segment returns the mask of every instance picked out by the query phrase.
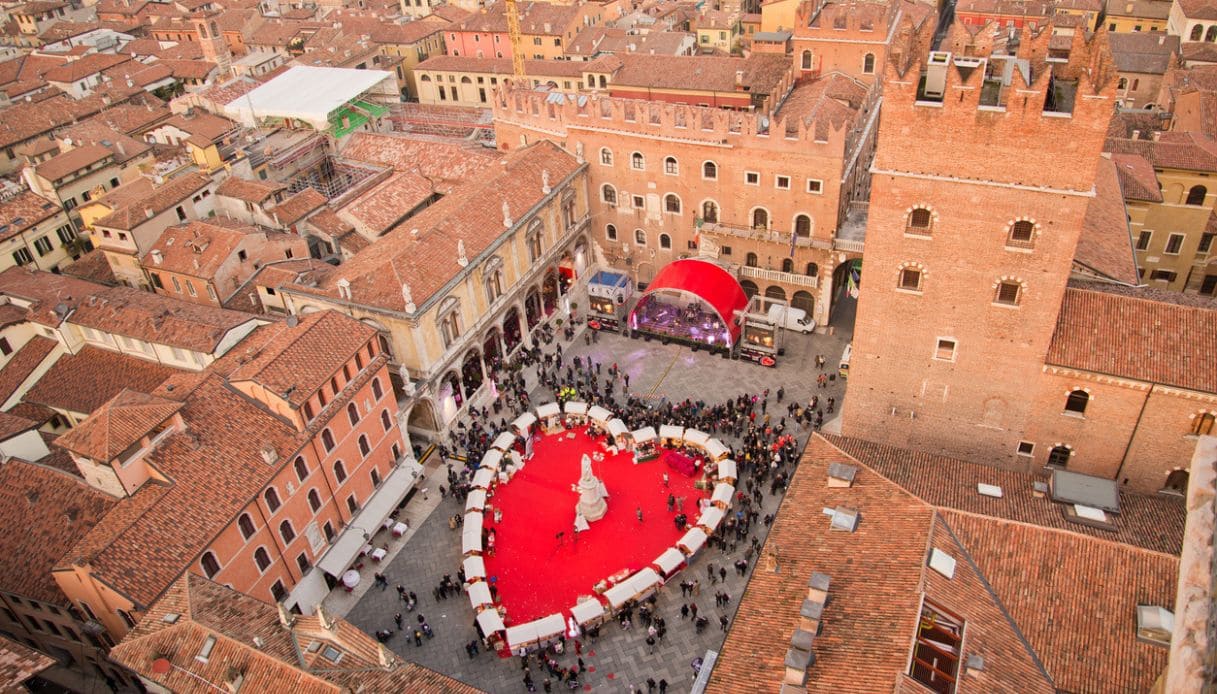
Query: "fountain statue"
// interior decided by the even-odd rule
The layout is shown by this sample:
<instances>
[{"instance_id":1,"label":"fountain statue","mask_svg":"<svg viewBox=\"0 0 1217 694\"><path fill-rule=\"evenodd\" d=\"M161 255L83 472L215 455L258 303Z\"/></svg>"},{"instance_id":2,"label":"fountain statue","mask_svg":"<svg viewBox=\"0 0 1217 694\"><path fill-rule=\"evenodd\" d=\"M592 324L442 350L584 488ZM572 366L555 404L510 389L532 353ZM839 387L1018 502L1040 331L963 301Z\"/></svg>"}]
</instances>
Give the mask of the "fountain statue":
<instances>
[{"instance_id":1,"label":"fountain statue","mask_svg":"<svg viewBox=\"0 0 1217 694\"><path fill-rule=\"evenodd\" d=\"M585 453L582 457L582 473L577 486L580 496L576 509L577 515L588 521L595 521L603 518L607 511L606 494L602 482L593 475L591 460Z\"/></svg>"}]
</instances>

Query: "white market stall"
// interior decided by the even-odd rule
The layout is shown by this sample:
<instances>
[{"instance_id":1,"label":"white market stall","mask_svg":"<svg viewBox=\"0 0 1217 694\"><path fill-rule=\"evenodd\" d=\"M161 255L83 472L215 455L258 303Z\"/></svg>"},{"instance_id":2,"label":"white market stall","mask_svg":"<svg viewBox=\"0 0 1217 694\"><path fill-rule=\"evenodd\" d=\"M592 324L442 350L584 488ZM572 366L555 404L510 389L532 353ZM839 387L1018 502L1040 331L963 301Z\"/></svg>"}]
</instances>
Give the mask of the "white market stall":
<instances>
[{"instance_id":1,"label":"white market stall","mask_svg":"<svg viewBox=\"0 0 1217 694\"><path fill-rule=\"evenodd\" d=\"M586 416L588 415L589 407L587 403L578 401L569 401L564 404L563 411L569 415L579 415Z\"/></svg>"},{"instance_id":2,"label":"white market stall","mask_svg":"<svg viewBox=\"0 0 1217 694\"><path fill-rule=\"evenodd\" d=\"M496 449L490 449L483 457L480 466L481 468L496 471L498 470L502 462L503 456L503 452Z\"/></svg>"},{"instance_id":3,"label":"white market stall","mask_svg":"<svg viewBox=\"0 0 1217 694\"><path fill-rule=\"evenodd\" d=\"M703 547L707 539L707 534L699 527L692 527L677 542L677 547L687 556L692 556Z\"/></svg>"},{"instance_id":4,"label":"white market stall","mask_svg":"<svg viewBox=\"0 0 1217 694\"><path fill-rule=\"evenodd\" d=\"M570 609L571 614L579 625L585 626L591 623L597 623L605 617L605 609L602 603L593 598L578 603Z\"/></svg>"},{"instance_id":5,"label":"white market stall","mask_svg":"<svg viewBox=\"0 0 1217 694\"><path fill-rule=\"evenodd\" d=\"M537 418L532 412L525 412L518 417L512 422L512 426L520 436L527 437L531 432L531 427L537 422Z\"/></svg>"},{"instance_id":6,"label":"white market stall","mask_svg":"<svg viewBox=\"0 0 1217 694\"><path fill-rule=\"evenodd\" d=\"M635 463L646 462L654 459L658 457L657 444L657 433L653 427L647 426L632 432L632 436L634 440L635 459Z\"/></svg>"},{"instance_id":7,"label":"white market stall","mask_svg":"<svg viewBox=\"0 0 1217 694\"><path fill-rule=\"evenodd\" d=\"M651 565L657 568L660 574L664 576L670 576L686 561L686 557L677 548L668 548L653 561Z\"/></svg>"},{"instance_id":8,"label":"white market stall","mask_svg":"<svg viewBox=\"0 0 1217 694\"><path fill-rule=\"evenodd\" d=\"M462 552L465 557L480 554L482 550L482 543L481 526L475 527L467 525L463 528L462 537Z\"/></svg>"},{"instance_id":9,"label":"white market stall","mask_svg":"<svg viewBox=\"0 0 1217 694\"><path fill-rule=\"evenodd\" d=\"M554 613L533 622L537 625L537 633L538 639L542 641L557 637L563 633L566 627L564 616L560 613Z\"/></svg>"},{"instance_id":10,"label":"white market stall","mask_svg":"<svg viewBox=\"0 0 1217 694\"><path fill-rule=\"evenodd\" d=\"M620 418L613 418L608 423L608 433L610 437L617 446L624 446L628 445L629 431L625 423Z\"/></svg>"},{"instance_id":11,"label":"white market stall","mask_svg":"<svg viewBox=\"0 0 1217 694\"><path fill-rule=\"evenodd\" d=\"M464 559L462 565L465 575L466 582L473 582L478 579L486 579L486 573L483 559L479 556L469 556Z\"/></svg>"},{"instance_id":12,"label":"white market stall","mask_svg":"<svg viewBox=\"0 0 1217 694\"><path fill-rule=\"evenodd\" d=\"M680 445L683 440L684 428L678 426L665 424L660 426L658 435L664 445Z\"/></svg>"},{"instance_id":13,"label":"white market stall","mask_svg":"<svg viewBox=\"0 0 1217 694\"><path fill-rule=\"evenodd\" d=\"M617 609L633 598L634 594L633 590L628 579L608 589L603 595L613 609Z\"/></svg>"},{"instance_id":14,"label":"white market stall","mask_svg":"<svg viewBox=\"0 0 1217 694\"><path fill-rule=\"evenodd\" d=\"M731 501L734 493L734 487L726 483L720 483L715 486L713 494L711 498L711 503L720 508L726 509L731 505Z\"/></svg>"},{"instance_id":15,"label":"white market stall","mask_svg":"<svg viewBox=\"0 0 1217 694\"><path fill-rule=\"evenodd\" d=\"M484 508L486 500L486 492L481 489L475 489L467 495L466 509L466 513L474 511L481 512Z\"/></svg>"},{"instance_id":16,"label":"white market stall","mask_svg":"<svg viewBox=\"0 0 1217 694\"><path fill-rule=\"evenodd\" d=\"M737 469L735 461L730 459L725 459L718 462L718 480L734 485L737 480Z\"/></svg>"},{"instance_id":17,"label":"white market stall","mask_svg":"<svg viewBox=\"0 0 1217 694\"><path fill-rule=\"evenodd\" d=\"M490 606L494 603L487 583L483 581L469 584L466 591L472 607L476 611L485 606Z\"/></svg>"},{"instance_id":18,"label":"white market stall","mask_svg":"<svg viewBox=\"0 0 1217 694\"><path fill-rule=\"evenodd\" d=\"M690 428L685 430L684 435L684 440L686 444L691 444L703 448L705 448L710 437L708 433L696 429Z\"/></svg>"},{"instance_id":19,"label":"white market stall","mask_svg":"<svg viewBox=\"0 0 1217 694\"><path fill-rule=\"evenodd\" d=\"M710 506L704 510L697 522L697 526L705 530L708 534L714 532L725 516L723 509L714 506Z\"/></svg>"},{"instance_id":20,"label":"white market stall","mask_svg":"<svg viewBox=\"0 0 1217 694\"><path fill-rule=\"evenodd\" d=\"M513 653L517 653L520 648L525 648L534 644L539 640L537 634L537 622L528 622L523 624L513 626L506 628L506 638L508 645Z\"/></svg>"},{"instance_id":21,"label":"white market stall","mask_svg":"<svg viewBox=\"0 0 1217 694\"><path fill-rule=\"evenodd\" d=\"M476 619L479 626L483 634L488 638L493 634L504 631L506 628L501 617L496 610L488 609L478 613Z\"/></svg>"},{"instance_id":22,"label":"white market stall","mask_svg":"<svg viewBox=\"0 0 1217 694\"><path fill-rule=\"evenodd\" d=\"M643 569L638 572L627 581L634 592L636 599L642 599L647 594L661 583L661 578L657 572L653 569L648 567Z\"/></svg>"},{"instance_id":23,"label":"white market stall","mask_svg":"<svg viewBox=\"0 0 1217 694\"><path fill-rule=\"evenodd\" d=\"M730 455L730 449L719 441L717 438L709 438L706 442L704 447L709 458L713 461L717 461Z\"/></svg>"},{"instance_id":24,"label":"white market stall","mask_svg":"<svg viewBox=\"0 0 1217 694\"><path fill-rule=\"evenodd\" d=\"M480 468L474 475L471 483L473 487L484 489L488 489L495 477L495 471L487 468Z\"/></svg>"},{"instance_id":25,"label":"white market stall","mask_svg":"<svg viewBox=\"0 0 1217 694\"><path fill-rule=\"evenodd\" d=\"M492 444L492 448L505 452L509 450L513 445L517 436L510 432L501 432L496 438Z\"/></svg>"},{"instance_id":26,"label":"white market stall","mask_svg":"<svg viewBox=\"0 0 1217 694\"><path fill-rule=\"evenodd\" d=\"M592 405L587 411L587 416L592 420L604 428L609 428L609 423L613 418L613 413L605 408L598 405Z\"/></svg>"},{"instance_id":27,"label":"white market stall","mask_svg":"<svg viewBox=\"0 0 1217 694\"><path fill-rule=\"evenodd\" d=\"M536 407L536 413L541 422L543 430L550 432L558 430L562 423L560 417L561 410L557 403L546 403Z\"/></svg>"}]
</instances>

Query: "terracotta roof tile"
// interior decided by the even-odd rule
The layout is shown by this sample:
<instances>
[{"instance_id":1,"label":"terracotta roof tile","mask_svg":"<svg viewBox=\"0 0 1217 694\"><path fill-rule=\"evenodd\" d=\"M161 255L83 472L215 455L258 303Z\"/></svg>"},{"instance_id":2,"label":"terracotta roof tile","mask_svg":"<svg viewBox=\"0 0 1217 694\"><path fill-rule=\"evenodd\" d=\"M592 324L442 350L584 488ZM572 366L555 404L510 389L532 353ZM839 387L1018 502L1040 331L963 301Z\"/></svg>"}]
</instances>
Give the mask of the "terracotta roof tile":
<instances>
[{"instance_id":1,"label":"terracotta roof tile","mask_svg":"<svg viewBox=\"0 0 1217 694\"><path fill-rule=\"evenodd\" d=\"M202 278L213 278L222 265L236 253L238 246L250 236L267 233L257 227L243 224L223 225L213 224L208 221L197 220L165 229L143 259L145 267Z\"/></svg>"},{"instance_id":2,"label":"terracotta roof tile","mask_svg":"<svg viewBox=\"0 0 1217 694\"><path fill-rule=\"evenodd\" d=\"M326 205L328 201L325 196L313 188L308 187L283 201L274 208L273 213L276 219L283 225L292 225Z\"/></svg>"},{"instance_id":3,"label":"terracotta roof tile","mask_svg":"<svg viewBox=\"0 0 1217 694\"><path fill-rule=\"evenodd\" d=\"M1217 141L1201 133L1165 132L1157 135L1157 139L1134 139L1108 138L1104 147L1105 151L1121 154L1137 154L1149 161L1156 168L1173 168L1206 172L1217 172Z\"/></svg>"},{"instance_id":4,"label":"terracotta roof tile","mask_svg":"<svg viewBox=\"0 0 1217 694\"><path fill-rule=\"evenodd\" d=\"M361 132L353 135L341 153L344 158L386 166L402 172L412 172L444 182L446 188L455 183L481 178L487 168L497 160L496 154L476 145L441 142L410 137Z\"/></svg>"},{"instance_id":5,"label":"terracotta roof tile","mask_svg":"<svg viewBox=\"0 0 1217 694\"><path fill-rule=\"evenodd\" d=\"M37 165L35 169L38 175L54 183L91 165L112 160L113 154L110 149L100 145L83 145L59 154Z\"/></svg>"},{"instance_id":6,"label":"terracotta roof tile","mask_svg":"<svg viewBox=\"0 0 1217 694\"><path fill-rule=\"evenodd\" d=\"M130 56L102 53L93 53L71 61L46 72L43 76L47 81L69 83L76 81L131 60Z\"/></svg>"},{"instance_id":7,"label":"terracotta roof tile","mask_svg":"<svg viewBox=\"0 0 1217 694\"><path fill-rule=\"evenodd\" d=\"M1217 393L1217 303L1207 300L1207 307L1179 305L1156 300L1158 295L1141 290L1124 295L1095 287L1091 289L1067 288L1045 361L1049 364L1211 393Z\"/></svg>"},{"instance_id":8,"label":"terracotta roof tile","mask_svg":"<svg viewBox=\"0 0 1217 694\"><path fill-rule=\"evenodd\" d=\"M8 413L0 412L0 441L2 441L37 427L39 423L25 418L11 412Z\"/></svg>"},{"instance_id":9,"label":"terracotta roof tile","mask_svg":"<svg viewBox=\"0 0 1217 694\"><path fill-rule=\"evenodd\" d=\"M436 193L434 185L427 177L411 172L403 172L394 174L382 182L351 200L337 211L338 215L354 224L361 232L374 238L383 234L431 200Z\"/></svg>"},{"instance_id":10,"label":"terracotta roof tile","mask_svg":"<svg viewBox=\"0 0 1217 694\"><path fill-rule=\"evenodd\" d=\"M580 12L580 7L573 5L561 5L544 2L520 2L518 8L521 34L562 36L569 24L574 23ZM505 33L507 29L507 21L504 8L501 4L496 4L482 12L474 13L448 30L466 32L498 32ZM545 25L549 25L548 32Z\"/></svg>"},{"instance_id":11,"label":"terracotta roof tile","mask_svg":"<svg viewBox=\"0 0 1217 694\"><path fill-rule=\"evenodd\" d=\"M25 400L60 410L77 413L91 413L124 389L150 392L176 371L156 363L87 345L76 354L67 354L59 358L55 363L24 396Z\"/></svg>"},{"instance_id":12,"label":"terracotta roof tile","mask_svg":"<svg viewBox=\"0 0 1217 694\"><path fill-rule=\"evenodd\" d=\"M1162 32L1109 32L1108 39L1112 57L1117 69L1121 72L1144 74L1161 74L1165 73L1173 55L1179 52L1179 36L1172 36Z\"/></svg>"},{"instance_id":13,"label":"terracotta roof tile","mask_svg":"<svg viewBox=\"0 0 1217 694\"><path fill-rule=\"evenodd\" d=\"M340 217L334 210L327 208L321 210L306 220L308 227L333 238L337 238L353 230L353 225Z\"/></svg>"},{"instance_id":14,"label":"terracotta roof tile","mask_svg":"<svg viewBox=\"0 0 1217 694\"><path fill-rule=\"evenodd\" d=\"M211 307L125 287L112 287L94 293L94 298L80 303L70 320L74 324L150 342L211 354L231 330L255 319L248 314Z\"/></svg>"},{"instance_id":15,"label":"terracotta roof tile","mask_svg":"<svg viewBox=\"0 0 1217 694\"><path fill-rule=\"evenodd\" d=\"M257 204L261 204L277 192L285 190L287 186L273 181L261 181L230 176L220 184L216 191L219 195Z\"/></svg>"},{"instance_id":16,"label":"terracotta roof tile","mask_svg":"<svg viewBox=\"0 0 1217 694\"><path fill-rule=\"evenodd\" d=\"M512 58L494 58L467 56L436 55L416 65L415 70L427 70L497 74L512 74ZM580 78L585 71L593 71L591 63L582 61L554 60L525 60L526 74L531 78L553 77Z\"/></svg>"},{"instance_id":17,"label":"terracotta roof tile","mask_svg":"<svg viewBox=\"0 0 1217 694\"><path fill-rule=\"evenodd\" d=\"M142 196L136 191L131 191L135 194L118 206L109 214L94 221L94 226L131 231L148 219L146 211L151 209L154 214L159 214L179 204L212 183L211 178L201 173L193 172L169 180L160 186L144 185L139 186L140 191L147 191ZM110 200L108 195L104 200Z\"/></svg>"},{"instance_id":18,"label":"terracotta roof tile","mask_svg":"<svg viewBox=\"0 0 1217 694\"><path fill-rule=\"evenodd\" d=\"M682 56L618 54L624 64L614 78L612 86L727 92L737 92L737 72L743 72L741 84L748 88L748 94L769 95L790 69L790 61L785 55L769 54L754 54L747 58L699 56Z\"/></svg>"},{"instance_id":19,"label":"terracotta roof tile","mask_svg":"<svg viewBox=\"0 0 1217 694\"><path fill-rule=\"evenodd\" d=\"M71 277L20 267L12 267L0 273L0 294L22 299L30 303L27 317L32 321L53 327L58 326L66 313L56 313L56 307L62 305L70 311L90 295L106 288L100 285Z\"/></svg>"},{"instance_id":20,"label":"terracotta roof tile","mask_svg":"<svg viewBox=\"0 0 1217 694\"><path fill-rule=\"evenodd\" d=\"M0 241L5 241L35 226L46 219L60 213L60 209L58 205L34 193L26 190L0 204Z\"/></svg>"},{"instance_id":21,"label":"terracotta roof tile","mask_svg":"<svg viewBox=\"0 0 1217 694\"><path fill-rule=\"evenodd\" d=\"M62 273L82 280L110 286L116 285L117 281L103 251L96 249L86 253L71 263L61 268Z\"/></svg>"},{"instance_id":22,"label":"terracotta roof tile","mask_svg":"<svg viewBox=\"0 0 1217 694\"><path fill-rule=\"evenodd\" d=\"M57 341L41 336L35 336L19 349L0 370L0 402L7 401L30 377L58 345Z\"/></svg>"},{"instance_id":23,"label":"terracotta roof tile","mask_svg":"<svg viewBox=\"0 0 1217 694\"><path fill-rule=\"evenodd\" d=\"M74 544L88 533L115 504L111 497L90 487L80 479L37 463L13 459L0 467L0 524L9 529L21 528L21 532L0 532L0 554L6 558L0 565L0 590L56 604L65 604L66 600L52 576L51 570Z\"/></svg>"},{"instance_id":24,"label":"terracotta roof tile","mask_svg":"<svg viewBox=\"0 0 1217 694\"><path fill-rule=\"evenodd\" d=\"M95 411L83 422L58 438L57 445L99 462L107 463L135 444L178 411L183 403L123 388L118 394Z\"/></svg>"},{"instance_id":25,"label":"terracotta roof tile","mask_svg":"<svg viewBox=\"0 0 1217 694\"><path fill-rule=\"evenodd\" d=\"M1121 188L1126 199L1154 202L1162 202L1163 198L1153 166L1150 162L1140 155L1132 154L1114 154L1111 159L1116 165L1116 169L1120 179Z\"/></svg>"},{"instance_id":26,"label":"terracotta roof tile","mask_svg":"<svg viewBox=\"0 0 1217 694\"><path fill-rule=\"evenodd\" d=\"M1099 162L1096 174L1096 195L1089 203L1076 249L1074 261L1114 281L1136 286L1140 282L1126 208L1116 164L1104 157Z\"/></svg>"},{"instance_id":27,"label":"terracotta roof tile","mask_svg":"<svg viewBox=\"0 0 1217 694\"><path fill-rule=\"evenodd\" d=\"M55 660L44 654L6 637L0 635L0 689L17 692L24 690L23 683L38 674L56 664Z\"/></svg>"}]
</instances>

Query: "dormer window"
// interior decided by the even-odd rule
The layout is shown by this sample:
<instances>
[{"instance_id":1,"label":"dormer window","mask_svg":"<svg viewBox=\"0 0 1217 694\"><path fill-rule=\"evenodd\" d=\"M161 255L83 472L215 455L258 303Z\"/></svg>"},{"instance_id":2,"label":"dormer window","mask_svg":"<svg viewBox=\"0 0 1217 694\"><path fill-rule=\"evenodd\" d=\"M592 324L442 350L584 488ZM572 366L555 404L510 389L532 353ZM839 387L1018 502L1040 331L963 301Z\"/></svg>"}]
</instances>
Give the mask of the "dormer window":
<instances>
[{"instance_id":1,"label":"dormer window","mask_svg":"<svg viewBox=\"0 0 1217 694\"><path fill-rule=\"evenodd\" d=\"M948 613L926 602L923 606L917 629L915 644L909 671L911 677L928 688L940 694L953 694L956 688L964 624L963 620Z\"/></svg>"}]
</instances>

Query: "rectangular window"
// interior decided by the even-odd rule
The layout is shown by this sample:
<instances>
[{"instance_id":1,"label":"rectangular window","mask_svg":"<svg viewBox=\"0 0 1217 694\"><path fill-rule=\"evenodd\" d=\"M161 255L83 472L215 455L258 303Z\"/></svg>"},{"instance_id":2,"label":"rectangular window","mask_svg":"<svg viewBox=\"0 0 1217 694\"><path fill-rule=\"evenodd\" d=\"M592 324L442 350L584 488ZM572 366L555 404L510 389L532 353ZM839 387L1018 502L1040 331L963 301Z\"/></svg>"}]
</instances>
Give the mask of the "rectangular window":
<instances>
[{"instance_id":1,"label":"rectangular window","mask_svg":"<svg viewBox=\"0 0 1217 694\"><path fill-rule=\"evenodd\" d=\"M1139 233L1136 245L1136 250L1140 250L1143 251L1148 249L1152 238L1152 231L1144 230Z\"/></svg>"},{"instance_id":2,"label":"rectangular window","mask_svg":"<svg viewBox=\"0 0 1217 694\"><path fill-rule=\"evenodd\" d=\"M1017 305L1019 302L1019 298L1021 291L1021 285L1015 282L1000 282L997 288L995 298L995 303L1006 305Z\"/></svg>"},{"instance_id":3,"label":"rectangular window","mask_svg":"<svg viewBox=\"0 0 1217 694\"><path fill-rule=\"evenodd\" d=\"M779 175L775 177L775 187L780 190L790 190L790 177L788 176Z\"/></svg>"},{"instance_id":4,"label":"rectangular window","mask_svg":"<svg viewBox=\"0 0 1217 694\"><path fill-rule=\"evenodd\" d=\"M750 185L758 186L760 179L760 174L757 172L745 172L745 184Z\"/></svg>"},{"instance_id":5,"label":"rectangular window","mask_svg":"<svg viewBox=\"0 0 1217 694\"><path fill-rule=\"evenodd\" d=\"M158 273L150 273L149 276L152 284L155 289L164 289L163 283Z\"/></svg>"},{"instance_id":6,"label":"rectangular window","mask_svg":"<svg viewBox=\"0 0 1217 694\"><path fill-rule=\"evenodd\" d=\"M1017 454L1020 456L1029 457L1033 456L1034 448L1034 443L1026 441L1019 441L1017 449Z\"/></svg>"},{"instance_id":7,"label":"rectangular window","mask_svg":"<svg viewBox=\"0 0 1217 694\"><path fill-rule=\"evenodd\" d=\"M1150 280L1168 282L1166 283L1174 282L1177 277L1177 273L1174 271L1157 269L1152 271Z\"/></svg>"},{"instance_id":8,"label":"rectangular window","mask_svg":"<svg viewBox=\"0 0 1217 694\"><path fill-rule=\"evenodd\" d=\"M1173 233L1170 234L1165 248L1164 253L1168 255L1179 255L1185 236L1184 234Z\"/></svg>"},{"instance_id":9,"label":"rectangular window","mask_svg":"<svg viewBox=\"0 0 1217 694\"><path fill-rule=\"evenodd\" d=\"M55 231L62 244L66 245L72 243L76 238L76 234L70 225L62 225Z\"/></svg>"},{"instance_id":10,"label":"rectangular window","mask_svg":"<svg viewBox=\"0 0 1217 694\"><path fill-rule=\"evenodd\" d=\"M956 354L956 340L948 338L938 338L934 358L938 360L954 361Z\"/></svg>"},{"instance_id":11,"label":"rectangular window","mask_svg":"<svg viewBox=\"0 0 1217 694\"><path fill-rule=\"evenodd\" d=\"M192 296L197 296L197 292L195 287L192 281L187 280L186 284L188 293Z\"/></svg>"},{"instance_id":12,"label":"rectangular window","mask_svg":"<svg viewBox=\"0 0 1217 694\"><path fill-rule=\"evenodd\" d=\"M639 195L632 195L632 202L634 209L643 209L645 206L645 200L643 196Z\"/></svg>"},{"instance_id":13,"label":"rectangular window","mask_svg":"<svg viewBox=\"0 0 1217 694\"><path fill-rule=\"evenodd\" d=\"M930 689L941 694L953 694L956 688L964 623L961 619L950 615L926 602L923 606L917 629L913 653L909 670L910 676Z\"/></svg>"},{"instance_id":14,"label":"rectangular window","mask_svg":"<svg viewBox=\"0 0 1217 694\"><path fill-rule=\"evenodd\" d=\"M12 354L13 350L7 338L0 337L0 354L3 354L5 356Z\"/></svg>"},{"instance_id":15,"label":"rectangular window","mask_svg":"<svg viewBox=\"0 0 1217 694\"><path fill-rule=\"evenodd\" d=\"M920 287L921 271L914 268L906 268L901 271L899 288L904 290L919 291Z\"/></svg>"},{"instance_id":16,"label":"rectangular window","mask_svg":"<svg viewBox=\"0 0 1217 694\"><path fill-rule=\"evenodd\" d=\"M48 237L44 236L35 240L34 245L35 249L37 250L40 257L46 256L48 254L53 250L53 246Z\"/></svg>"},{"instance_id":17,"label":"rectangular window","mask_svg":"<svg viewBox=\"0 0 1217 694\"><path fill-rule=\"evenodd\" d=\"M22 266L33 262L33 256L27 248L21 248L11 254L17 265Z\"/></svg>"},{"instance_id":18,"label":"rectangular window","mask_svg":"<svg viewBox=\"0 0 1217 694\"><path fill-rule=\"evenodd\" d=\"M181 293L182 291L181 285L178 278L176 276L172 276L171 278L174 288L177 293Z\"/></svg>"},{"instance_id":19,"label":"rectangular window","mask_svg":"<svg viewBox=\"0 0 1217 694\"><path fill-rule=\"evenodd\" d=\"M1206 254L1210 252L1214 238L1217 234L1213 233L1203 233L1196 252Z\"/></svg>"},{"instance_id":20,"label":"rectangular window","mask_svg":"<svg viewBox=\"0 0 1217 694\"><path fill-rule=\"evenodd\" d=\"M823 187L823 181L816 179L807 179L807 192L813 194L821 194Z\"/></svg>"},{"instance_id":21,"label":"rectangular window","mask_svg":"<svg viewBox=\"0 0 1217 694\"><path fill-rule=\"evenodd\" d=\"M720 255L728 256L732 255L732 248L729 246L720 246Z\"/></svg>"}]
</instances>

